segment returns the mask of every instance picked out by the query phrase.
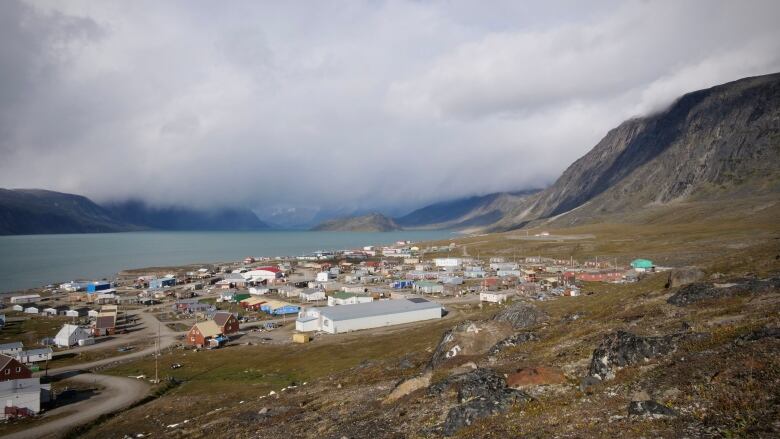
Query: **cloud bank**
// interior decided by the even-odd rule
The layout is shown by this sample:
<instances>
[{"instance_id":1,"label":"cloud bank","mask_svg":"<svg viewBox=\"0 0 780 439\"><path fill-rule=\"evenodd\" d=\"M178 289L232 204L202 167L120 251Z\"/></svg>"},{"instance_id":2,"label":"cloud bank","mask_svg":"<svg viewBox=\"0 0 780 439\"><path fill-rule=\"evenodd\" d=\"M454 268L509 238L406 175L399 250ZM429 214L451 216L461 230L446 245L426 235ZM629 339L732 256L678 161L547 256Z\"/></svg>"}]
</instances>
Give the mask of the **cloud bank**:
<instances>
[{"instance_id":1,"label":"cloud bank","mask_svg":"<svg viewBox=\"0 0 780 439\"><path fill-rule=\"evenodd\" d=\"M780 4L774 1L553 2L542 6L511 2L277 2L137 1L8 1L0 4L0 187L38 187L84 194L101 201L133 197L160 204L244 206L267 212L290 207L325 208L342 210L404 208L458 196L543 186L553 181L570 163L590 149L607 131L625 119L661 109L683 93L743 77L780 71Z\"/></svg>"}]
</instances>

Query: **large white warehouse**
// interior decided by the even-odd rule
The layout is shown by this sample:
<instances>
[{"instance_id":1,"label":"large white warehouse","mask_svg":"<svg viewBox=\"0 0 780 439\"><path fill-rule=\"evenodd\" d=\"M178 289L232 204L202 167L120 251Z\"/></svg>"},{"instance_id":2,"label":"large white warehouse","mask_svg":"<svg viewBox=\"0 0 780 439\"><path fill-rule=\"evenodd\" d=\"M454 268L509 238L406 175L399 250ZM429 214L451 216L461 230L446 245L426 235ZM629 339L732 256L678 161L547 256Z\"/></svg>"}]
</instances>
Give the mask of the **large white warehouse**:
<instances>
[{"instance_id":1,"label":"large white warehouse","mask_svg":"<svg viewBox=\"0 0 780 439\"><path fill-rule=\"evenodd\" d=\"M333 334L365 329L387 326L440 318L442 317L442 305L420 298L387 300L344 306L309 308L301 312L296 322L296 330L303 332L316 331L323 331Z\"/></svg>"}]
</instances>

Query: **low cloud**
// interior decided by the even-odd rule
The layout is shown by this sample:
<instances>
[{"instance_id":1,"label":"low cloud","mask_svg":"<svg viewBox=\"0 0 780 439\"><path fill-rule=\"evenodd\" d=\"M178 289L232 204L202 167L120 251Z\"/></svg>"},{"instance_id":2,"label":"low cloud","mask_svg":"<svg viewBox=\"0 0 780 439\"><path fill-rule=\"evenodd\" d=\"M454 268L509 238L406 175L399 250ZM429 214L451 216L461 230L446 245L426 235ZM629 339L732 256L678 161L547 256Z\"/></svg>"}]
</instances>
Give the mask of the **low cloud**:
<instances>
[{"instance_id":1,"label":"low cloud","mask_svg":"<svg viewBox=\"0 0 780 439\"><path fill-rule=\"evenodd\" d=\"M731 80L780 70L780 6L770 0L741 3L725 1L563 2L548 6L495 2L488 8L473 2L339 2L324 4L233 2L229 8L209 2L4 1L0 8L0 187L39 187L85 194L101 201L134 197L161 204L245 206L268 212L293 206L344 210L402 208L452 197L547 185L621 120L659 110L681 94Z\"/></svg>"}]
</instances>

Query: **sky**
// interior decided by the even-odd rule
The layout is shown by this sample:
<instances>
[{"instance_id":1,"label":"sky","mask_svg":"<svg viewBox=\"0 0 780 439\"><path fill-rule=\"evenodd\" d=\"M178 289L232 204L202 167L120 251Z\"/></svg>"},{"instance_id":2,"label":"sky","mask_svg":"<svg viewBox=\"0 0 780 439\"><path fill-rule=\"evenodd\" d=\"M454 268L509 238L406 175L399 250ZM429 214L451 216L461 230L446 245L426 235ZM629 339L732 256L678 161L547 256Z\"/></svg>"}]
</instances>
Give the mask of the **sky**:
<instances>
[{"instance_id":1,"label":"sky","mask_svg":"<svg viewBox=\"0 0 780 439\"><path fill-rule=\"evenodd\" d=\"M375 210L397 213L432 202L463 196L550 185L568 165L591 149L606 132L626 119L662 110L682 94L744 77L780 71L780 2L774 1L476 1L290 1L29 1L3 0L0 9L0 187L49 189L86 195L99 202L135 198L159 205L245 206L264 214L292 209Z\"/></svg>"}]
</instances>

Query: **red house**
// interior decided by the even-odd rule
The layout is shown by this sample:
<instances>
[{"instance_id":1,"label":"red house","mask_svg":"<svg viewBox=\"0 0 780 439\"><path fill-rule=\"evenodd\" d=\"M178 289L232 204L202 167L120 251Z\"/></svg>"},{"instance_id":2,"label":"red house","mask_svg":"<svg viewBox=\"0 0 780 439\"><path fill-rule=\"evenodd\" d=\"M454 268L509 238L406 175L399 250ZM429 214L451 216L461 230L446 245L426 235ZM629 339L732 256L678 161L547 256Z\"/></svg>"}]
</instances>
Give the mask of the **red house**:
<instances>
[{"instance_id":1,"label":"red house","mask_svg":"<svg viewBox=\"0 0 780 439\"><path fill-rule=\"evenodd\" d=\"M19 379L32 378L32 371L14 358L0 353L0 381L5 381Z\"/></svg>"},{"instance_id":2,"label":"red house","mask_svg":"<svg viewBox=\"0 0 780 439\"><path fill-rule=\"evenodd\" d=\"M236 317L232 313L228 312L218 312L214 314L213 319L224 335L232 334L239 331L239 323Z\"/></svg>"}]
</instances>

